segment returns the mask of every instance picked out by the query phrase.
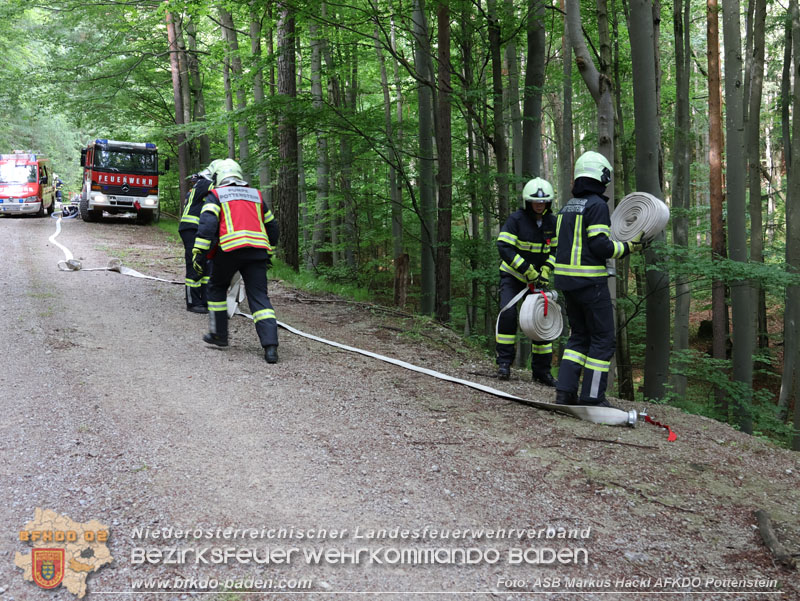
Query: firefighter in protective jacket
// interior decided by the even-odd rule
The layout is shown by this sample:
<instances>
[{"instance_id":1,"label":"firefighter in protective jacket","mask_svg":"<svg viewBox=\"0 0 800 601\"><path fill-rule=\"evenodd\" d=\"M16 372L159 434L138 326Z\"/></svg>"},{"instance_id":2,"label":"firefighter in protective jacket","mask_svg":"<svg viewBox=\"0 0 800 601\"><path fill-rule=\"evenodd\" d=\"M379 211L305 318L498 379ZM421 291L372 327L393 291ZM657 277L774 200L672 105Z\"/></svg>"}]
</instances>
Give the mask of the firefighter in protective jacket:
<instances>
[{"instance_id":1,"label":"firefighter in protective jacket","mask_svg":"<svg viewBox=\"0 0 800 601\"><path fill-rule=\"evenodd\" d=\"M509 215L497 238L497 248L502 259L499 292L501 310L530 283L542 289L548 286L553 264L551 252L551 241L555 236L556 220L550 209L554 196L552 184L538 177L529 181L523 188L522 195L524 207ZM499 380L507 380L510 374L510 366L514 359L517 328L517 310L515 305L500 313L496 341L496 350ZM556 383L551 373L552 342L532 342L532 374L533 380L552 388Z\"/></svg>"},{"instance_id":2,"label":"firefighter in protective jacket","mask_svg":"<svg viewBox=\"0 0 800 601\"><path fill-rule=\"evenodd\" d=\"M207 193L212 186L211 175L213 167L219 161L213 161L208 167L189 177L190 181L193 185L187 196L183 213L179 225L178 231L184 245L185 253L185 298L187 311L198 313L207 313L206 287L209 279L210 269L210 262L206 261L204 265L204 274L197 273L194 268L192 252L199 225L201 210Z\"/></svg>"},{"instance_id":3,"label":"firefighter in protective jacket","mask_svg":"<svg viewBox=\"0 0 800 601\"><path fill-rule=\"evenodd\" d=\"M557 218L554 278L555 287L563 292L571 331L559 369L556 400L557 404L576 405L610 406L605 396L610 363L615 351L615 329L613 309L607 282L606 259L621 258L642 248L641 232L630 242L623 243L611 239L610 216L604 193L614 171L608 160L600 153L589 151L580 156L575 164L572 198L560 211ZM583 384L578 395L579 381L583 371Z\"/></svg>"},{"instance_id":4,"label":"firefighter in protective jacket","mask_svg":"<svg viewBox=\"0 0 800 601\"><path fill-rule=\"evenodd\" d=\"M278 224L258 190L248 187L237 162L226 158L216 165L214 175L215 186L206 197L200 216L199 228L193 251L197 270L202 272L202 258L214 247L212 271L207 290L210 330L203 338L205 342L219 346L228 346L228 320L226 294L233 275L238 271L242 277L254 323L267 363L276 363L278 341L276 316L268 295L267 284L267 271L274 248L278 240Z\"/></svg>"}]
</instances>

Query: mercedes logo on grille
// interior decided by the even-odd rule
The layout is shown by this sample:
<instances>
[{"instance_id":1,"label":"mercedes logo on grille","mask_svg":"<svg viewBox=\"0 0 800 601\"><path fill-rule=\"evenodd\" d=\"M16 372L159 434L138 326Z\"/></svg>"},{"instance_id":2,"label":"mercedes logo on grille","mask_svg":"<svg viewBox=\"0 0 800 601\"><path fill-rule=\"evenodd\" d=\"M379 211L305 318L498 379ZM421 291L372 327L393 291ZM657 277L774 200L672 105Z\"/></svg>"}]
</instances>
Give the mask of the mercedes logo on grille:
<instances>
[{"instance_id":1,"label":"mercedes logo on grille","mask_svg":"<svg viewBox=\"0 0 800 601\"><path fill-rule=\"evenodd\" d=\"M129 191L129 187L128 184L123 184L122 189L122 191L127 193Z\"/></svg>"}]
</instances>

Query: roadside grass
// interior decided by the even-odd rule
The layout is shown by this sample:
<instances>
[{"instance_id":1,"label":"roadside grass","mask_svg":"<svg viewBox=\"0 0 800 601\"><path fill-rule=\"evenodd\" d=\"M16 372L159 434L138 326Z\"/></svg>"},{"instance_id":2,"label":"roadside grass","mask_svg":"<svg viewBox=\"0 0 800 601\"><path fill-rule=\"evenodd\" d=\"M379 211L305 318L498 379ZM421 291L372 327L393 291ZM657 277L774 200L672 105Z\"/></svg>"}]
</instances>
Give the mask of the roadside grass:
<instances>
[{"instance_id":1,"label":"roadside grass","mask_svg":"<svg viewBox=\"0 0 800 601\"><path fill-rule=\"evenodd\" d=\"M156 225L160 229L168 234L170 242L175 242L181 245L181 240L178 231L179 219L171 216L166 216L162 214L162 216Z\"/></svg>"},{"instance_id":2,"label":"roadside grass","mask_svg":"<svg viewBox=\"0 0 800 601\"><path fill-rule=\"evenodd\" d=\"M355 301L374 304L373 295L367 288L353 284L341 282L332 282L318 275L312 271L302 268L297 272L279 259L274 259L268 275L273 279L279 279L293 287L306 292L318 294L331 294Z\"/></svg>"}]
</instances>

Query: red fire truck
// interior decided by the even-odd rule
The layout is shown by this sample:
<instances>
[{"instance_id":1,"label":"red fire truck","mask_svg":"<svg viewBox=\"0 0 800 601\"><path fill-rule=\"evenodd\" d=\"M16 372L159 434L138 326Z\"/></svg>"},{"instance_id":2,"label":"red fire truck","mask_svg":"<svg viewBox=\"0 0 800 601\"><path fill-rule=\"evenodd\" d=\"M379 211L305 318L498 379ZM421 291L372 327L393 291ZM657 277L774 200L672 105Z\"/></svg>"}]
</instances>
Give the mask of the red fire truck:
<instances>
[{"instance_id":1,"label":"red fire truck","mask_svg":"<svg viewBox=\"0 0 800 601\"><path fill-rule=\"evenodd\" d=\"M99 220L104 212L112 214L136 213L137 223L147 224L158 220L160 214L158 180L159 172L158 154L156 145L152 143L140 143L97 139L88 143L87 147L81 150L81 165L84 169L82 190L79 205L81 218L87 222Z\"/></svg>"},{"instance_id":2,"label":"red fire truck","mask_svg":"<svg viewBox=\"0 0 800 601\"><path fill-rule=\"evenodd\" d=\"M32 213L38 216L52 213L55 207L55 191L54 176L48 160L43 156L30 152L16 151L11 154L0 154L0 214L27 214Z\"/></svg>"}]
</instances>

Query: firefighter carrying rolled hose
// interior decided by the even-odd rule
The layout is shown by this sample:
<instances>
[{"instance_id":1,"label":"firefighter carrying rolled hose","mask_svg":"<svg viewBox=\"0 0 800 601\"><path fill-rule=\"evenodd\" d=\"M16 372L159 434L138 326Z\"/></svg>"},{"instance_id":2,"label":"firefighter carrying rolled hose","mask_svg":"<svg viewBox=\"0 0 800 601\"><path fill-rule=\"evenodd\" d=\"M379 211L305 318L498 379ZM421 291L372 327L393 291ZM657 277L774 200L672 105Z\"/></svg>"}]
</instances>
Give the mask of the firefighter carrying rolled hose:
<instances>
[{"instance_id":1,"label":"firefighter carrying rolled hose","mask_svg":"<svg viewBox=\"0 0 800 601\"><path fill-rule=\"evenodd\" d=\"M524 207L509 215L497 238L497 248L502 259L499 290L500 307L504 307L529 284L547 288L553 264L551 254L551 240L555 237L556 220L551 210L554 193L552 185L548 181L537 177L527 182L522 191ZM500 313L496 337L496 347L497 377L506 381L510 375L510 367L515 357L515 347L517 327L517 310L515 305ZM552 341L532 343L532 380L551 387L555 386L556 382L551 373L552 351Z\"/></svg>"},{"instance_id":2,"label":"firefighter carrying rolled hose","mask_svg":"<svg viewBox=\"0 0 800 601\"><path fill-rule=\"evenodd\" d=\"M610 218L605 191L612 178L613 169L607 158L598 152L590 151L581 155L575 163L572 199L562 208L557 217L554 283L564 296L571 333L561 361L557 386L556 403L564 405L585 405L611 407L605 396L611 359L615 351L615 329L613 308L607 283L606 259L626 257L630 253L641 250L643 233L639 232L630 242L619 242L611 238ZM582 373L583 379L580 394L577 394Z\"/></svg>"}]
</instances>

